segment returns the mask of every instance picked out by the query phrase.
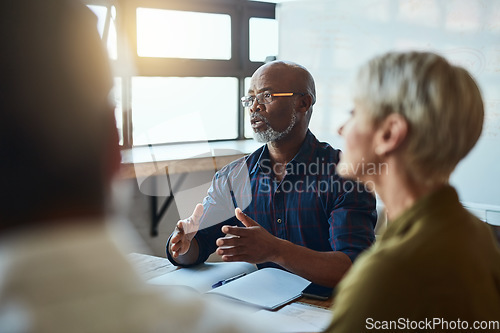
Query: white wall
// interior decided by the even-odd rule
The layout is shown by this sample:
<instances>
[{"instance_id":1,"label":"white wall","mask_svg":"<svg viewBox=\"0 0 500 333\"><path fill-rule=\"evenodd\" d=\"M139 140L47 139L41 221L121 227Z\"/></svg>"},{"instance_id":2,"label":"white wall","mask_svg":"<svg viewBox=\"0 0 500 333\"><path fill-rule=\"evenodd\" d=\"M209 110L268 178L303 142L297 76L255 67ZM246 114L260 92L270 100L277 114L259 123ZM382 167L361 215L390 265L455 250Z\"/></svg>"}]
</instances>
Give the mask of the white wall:
<instances>
[{"instance_id":1,"label":"white wall","mask_svg":"<svg viewBox=\"0 0 500 333\"><path fill-rule=\"evenodd\" d=\"M278 5L277 12L279 23L279 58L297 62L307 67L315 77L318 97L310 127L318 138L329 142L335 146L342 148L342 142L336 133L352 106L350 98L350 84L358 67L374 55L393 50L428 50L440 53L452 62L462 65L472 72L481 87L486 105L486 119L482 136L474 149L452 175L452 183L457 189L462 201L482 217L488 215L488 211L500 211L500 121L500 0L354 0L350 1L311 0L285 2ZM496 217L490 213L492 222Z\"/></svg>"}]
</instances>

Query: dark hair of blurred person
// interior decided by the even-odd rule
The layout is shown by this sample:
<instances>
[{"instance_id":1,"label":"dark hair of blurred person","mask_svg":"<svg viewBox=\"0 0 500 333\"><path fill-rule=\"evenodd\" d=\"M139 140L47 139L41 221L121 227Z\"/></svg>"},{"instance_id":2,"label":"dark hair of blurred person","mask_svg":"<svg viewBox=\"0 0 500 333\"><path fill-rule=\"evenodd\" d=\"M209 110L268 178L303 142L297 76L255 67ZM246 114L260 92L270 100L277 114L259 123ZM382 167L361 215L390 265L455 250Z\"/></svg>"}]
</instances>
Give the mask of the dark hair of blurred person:
<instances>
[{"instance_id":1,"label":"dark hair of blurred person","mask_svg":"<svg viewBox=\"0 0 500 333\"><path fill-rule=\"evenodd\" d=\"M122 253L115 236L108 227L107 205L112 179L119 166L120 158L112 105L109 98L112 81L108 60L98 34L96 16L77 0L3 0L0 4L0 155L0 332L7 332L208 332L261 332L254 325L226 307L201 299L199 295L172 288L158 289L144 285Z\"/></svg>"}]
</instances>

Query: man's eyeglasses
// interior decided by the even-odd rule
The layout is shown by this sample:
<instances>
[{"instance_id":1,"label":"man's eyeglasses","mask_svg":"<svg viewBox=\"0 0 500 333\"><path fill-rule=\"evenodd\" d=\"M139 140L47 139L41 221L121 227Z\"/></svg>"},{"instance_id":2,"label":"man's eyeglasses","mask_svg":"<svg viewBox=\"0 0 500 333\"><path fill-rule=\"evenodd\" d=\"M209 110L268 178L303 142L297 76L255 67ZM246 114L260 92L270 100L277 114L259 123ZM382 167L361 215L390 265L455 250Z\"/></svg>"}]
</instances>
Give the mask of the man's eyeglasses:
<instances>
[{"instance_id":1,"label":"man's eyeglasses","mask_svg":"<svg viewBox=\"0 0 500 333\"><path fill-rule=\"evenodd\" d=\"M260 104L267 104L271 103L274 99L274 97L290 97L296 95L304 96L306 94L304 93L289 92L273 93L267 92L263 92L253 96L245 96L241 98L241 102L244 108L245 107L251 107L256 99L259 105Z\"/></svg>"}]
</instances>

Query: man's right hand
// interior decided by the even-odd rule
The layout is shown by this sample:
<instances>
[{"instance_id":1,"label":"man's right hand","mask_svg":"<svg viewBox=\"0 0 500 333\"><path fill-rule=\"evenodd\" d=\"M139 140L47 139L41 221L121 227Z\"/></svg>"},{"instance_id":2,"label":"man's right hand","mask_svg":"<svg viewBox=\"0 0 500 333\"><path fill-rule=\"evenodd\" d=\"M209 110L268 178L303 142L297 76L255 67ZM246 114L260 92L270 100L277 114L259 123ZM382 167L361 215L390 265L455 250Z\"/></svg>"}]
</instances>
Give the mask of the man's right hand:
<instances>
[{"instance_id":1,"label":"man's right hand","mask_svg":"<svg viewBox=\"0 0 500 333\"><path fill-rule=\"evenodd\" d=\"M200 220L203 214L203 204L197 204L192 214L189 218L178 221L178 222L170 240L170 251L173 258L177 258L179 255L184 255L189 250L192 240L196 234L199 228Z\"/></svg>"}]
</instances>

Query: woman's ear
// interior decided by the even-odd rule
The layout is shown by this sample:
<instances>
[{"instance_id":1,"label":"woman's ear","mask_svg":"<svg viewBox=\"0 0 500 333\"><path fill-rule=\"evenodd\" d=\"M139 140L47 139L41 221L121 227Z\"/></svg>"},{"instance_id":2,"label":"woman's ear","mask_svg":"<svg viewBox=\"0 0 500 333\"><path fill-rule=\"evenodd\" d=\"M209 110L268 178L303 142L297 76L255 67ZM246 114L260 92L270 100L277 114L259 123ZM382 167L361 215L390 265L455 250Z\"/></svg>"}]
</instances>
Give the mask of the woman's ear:
<instances>
[{"instance_id":1,"label":"woman's ear","mask_svg":"<svg viewBox=\"0 0 500 333\"><path fill-rule=\"evenodd\" d=\"M388 154L398 149L402 144L407 136L409 130L408 125L406 118L399 114L392 113L383 120L379 124L375 138L375 153L380 156Z\"/></svg>"}]
</instances>

